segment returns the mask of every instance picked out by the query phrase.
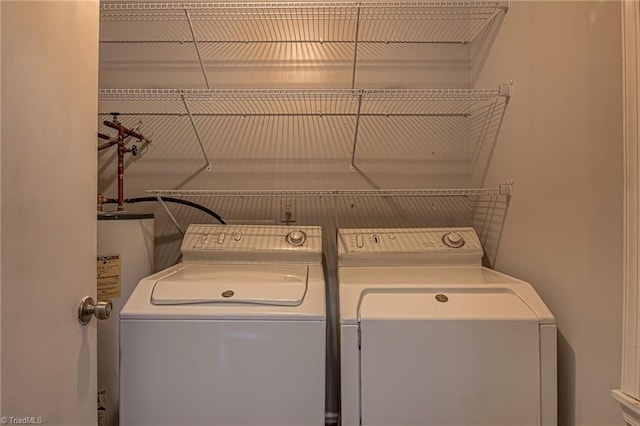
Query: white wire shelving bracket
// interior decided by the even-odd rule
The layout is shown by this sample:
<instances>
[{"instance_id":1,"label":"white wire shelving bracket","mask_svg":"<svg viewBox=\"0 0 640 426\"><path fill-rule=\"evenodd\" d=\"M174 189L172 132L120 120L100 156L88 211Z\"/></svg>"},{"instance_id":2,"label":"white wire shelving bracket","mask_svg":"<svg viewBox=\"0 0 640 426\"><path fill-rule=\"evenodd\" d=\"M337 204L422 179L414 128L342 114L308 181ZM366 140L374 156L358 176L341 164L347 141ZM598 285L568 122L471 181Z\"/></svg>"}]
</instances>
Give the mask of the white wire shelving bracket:
<instances>
[{"instance_id":1,"label":"white wire shelving bracket","mask_svg":"<svg viewBox=\"0 0 640 426\"><path fill-rule=\"evenodd\" d=\"M357 58L359 35L360 19L362 6L360 2L357 5L357 10L355 26L354 34L353 51L353 60L352 71L351 88L354 89L355 87L356 74L357 64Z\"/></svg>"},{"instance_id":2,"label":"white wire shelving bracket","mask_svg":"<svg viewBox=\"0 0 640 426\"><path fill-rule=\"evenodd\" d=\"M189 27L192 38L193 43L195 48L199 63L207 89L211 88L210 87L206 70L198 42L198 38L195 31L188 7L185 7L184 10L185 14Z\"/></svg>"},{"instance_id":3,"label":"white wire shelving bracket","mask_svg":"<svg viewBox=\"0 0 640 426\"><path fill-rule=\"evenodd\" d=\"M334 190L146 190L147 195L158 197L176 197L180 198L201 197L453 197L476 196L498 196L511 197L513 188L513 181L508 181L495 188L457 188L435 189L392 189Z\"/></svg>"},{"instance_id":4,"label":"white wire shelving bracket","mask_svg":"<svg viewBox=\"0 0 640 426\"><path fill-rule=\"evenodd\" d=\"M492 101L490 107L482 120L481 131L478 133L476 142L474 145L474 150L472 154L472 168L476 167L476 161L480 155L481 141L485 139L490 129L490 121L497 107L498 96ZM509 82L499 85L498 92L499 90L499 95L505 99L505 107L509 101L513 91L513 81L509 81ZM499 127L501 127L502 121L505 115L501 115ZM486 174L486 169L481 179L482 182Z\"/></svg>"},{"instance_id":5,"label":"white wire shelving bracket","mask_svg":"<svg viewBox=\"0 0 640 426\"><path fill-rule=\"evenodd\" d=\"M168 207L164 201L161 196L157 196L156 198L158 202L159 202L166 213L180 234L184 237L185 233L184 232L180 226L177 220Z\"/></svg>"},{"instance_id":6,"label":"white wire shelving bracket","mask_svg":"<svg viewBox=\"0 0 640 426\"><path fill-rule=\"evenodd\" d=\"M192 114L189 108L188 103L184 95L181 95L181 97L186 113L188 116L193 129L200 148L201 152L206 163L206 170L211 172L212 167L207 155L197 126L195 122Z\"/></svg>"},{"instance_id":7,"label":"white wire shelving bracket","mask_svg":"<svg viewBox=\"0 0 640 426\"><path fill-rule=\"evenodd\" d=\"M356 115L356 119L354 129L354 138L352 150L352 155L350 165L350 171L355 172L356 170L355 161L359 129L362 106L362 100L363 98L361 93L358 97L358 103Z\"/></svg>"}]
</instances>

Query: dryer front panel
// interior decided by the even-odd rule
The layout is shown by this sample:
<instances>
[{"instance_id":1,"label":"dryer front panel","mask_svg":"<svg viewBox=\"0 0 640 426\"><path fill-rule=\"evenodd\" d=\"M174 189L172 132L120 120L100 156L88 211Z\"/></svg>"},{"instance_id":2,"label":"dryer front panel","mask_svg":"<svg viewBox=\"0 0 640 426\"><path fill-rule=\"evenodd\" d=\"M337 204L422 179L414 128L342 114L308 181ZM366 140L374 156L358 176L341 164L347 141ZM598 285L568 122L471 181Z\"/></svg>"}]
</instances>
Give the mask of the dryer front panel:
<instances>
[{"instance_id":1,"label":"dryer front panel","mask_svg":"<svg viewBox=\"0 0 640 426\"><path fill-rule=\"evenodd\" d=\"M361 416L363 426L431 425L446 426L499 426L540 425L540 370L539 323L526 304L514 295L462 294L438 292L426 292L421 294L370 294L363 297L360 309L361 348L360 352ZM393 308L402 306L402 314Z\"/></svg>"}]
</instances>

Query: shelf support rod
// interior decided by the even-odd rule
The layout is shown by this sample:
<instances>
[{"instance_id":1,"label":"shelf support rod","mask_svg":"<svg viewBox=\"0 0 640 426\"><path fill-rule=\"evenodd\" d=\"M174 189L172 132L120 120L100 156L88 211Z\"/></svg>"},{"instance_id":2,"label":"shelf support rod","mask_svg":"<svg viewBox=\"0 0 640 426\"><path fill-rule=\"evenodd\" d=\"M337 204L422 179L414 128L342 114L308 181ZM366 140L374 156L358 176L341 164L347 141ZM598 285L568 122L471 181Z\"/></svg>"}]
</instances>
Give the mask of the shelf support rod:
<instances>
[{"instance_id":1,"label":"shelf support rod","mask_svg":"<svg viewBox=\"0 0 640 426\"><path fill-rule=\"evenodd\" d=\"M211 163L208 158L201 139L199 132L187 103L187 101L184 94L180 94L181 98L187 114L191 123L193 129L197 140L199 144L201 151L206 163L206 170L211 172L212 168Z\"/></svg>"},{"instance_id":2,"label":"shelf support rod","mask_svg":"<svg viewBox=\"0 0 640 426\"><path fill-rule=\"evenodd\" d=\"M487 148L485 163L480 165L483 171L481 176L476 179L477 182L484 182L487 173L488 163L493 156L497 135L497 133L490 142L486 140L490 129L491 123L494 118L498 118L496 128L500 129L503 121L507 105L511 96L513 82L511 81L499 85L498 91L499 95L495 97L488 107L488 112L486 113L476 140L474 150L472 157L470 173L473 177L483 150ZM504 104L498 108L499 98L504 98ZM495 117L496 112L501 116Z\"/></svg>"},{"instance_id":3,"label":"shelf support rod","mask_svg":"<svg viewBox=\"0 0 640 426\"><path fill-rule=\"evenodd\" d=\"M355 160L357 147L358 137L359 124L361 113L361 108L363 95L359 92L358 98L358 102L354 134L354 138L350 168L350 172L356 172Z\"/></svg>"},{"instance_id":4,"label":"shelf support rod","mask_svg":"<svg viewBox=\"0 0 640 426\"><path fill-rule=\"evenodd\" d=\"M156 198L163 208L168 215L170 219L173 223L180 234L184 237L185 233L184 232L181 228L179 224L174 216L171 212L161 196L157 196Z\"/></svg>"},{"instance_id":5,"label":"shelf support rod","mask_svg":"<svg viewBox=\"0 0 640 426\"><path fill-rule=\"evenodd\" d=\"M472 177L476 168L485 144L490 125L491 119L495 113L498 99L498 96L492 100L487 109L488 111L485 115L478 132L477 139L475 140L473 152L471 158L471 167L470 172ZM479 182L484 182L484 174L479 180Z\"/></svg>"},{"instance_id":6,"label":"shelf support rod","mask_svg":"<svg viewBox=\"0 0 640 426\"><path fill-rule=\"evenodd\" d=\"M195 32L188 8L186 6L184 9L188 23L192 36L193 41L196 52L203 75L207 89L210 89L210 87L206 71L201 53L199 48L198 39Z\"/></svg>"},{"instance_id":7,"label":"shelf support rod","mask_svg":"<svg viewBox=\"0 0 640 426\"><path fill-rule=\"evenodd\" d=\"M354 53L353 58L352 75L352 79L351 88L354 89L355 87L356 72L357 62L357 57L359 37L359 30L360 18L361 4L359 1L357 4L357 11L355 27L354 42Z\"/></svg>"}]
</instances>

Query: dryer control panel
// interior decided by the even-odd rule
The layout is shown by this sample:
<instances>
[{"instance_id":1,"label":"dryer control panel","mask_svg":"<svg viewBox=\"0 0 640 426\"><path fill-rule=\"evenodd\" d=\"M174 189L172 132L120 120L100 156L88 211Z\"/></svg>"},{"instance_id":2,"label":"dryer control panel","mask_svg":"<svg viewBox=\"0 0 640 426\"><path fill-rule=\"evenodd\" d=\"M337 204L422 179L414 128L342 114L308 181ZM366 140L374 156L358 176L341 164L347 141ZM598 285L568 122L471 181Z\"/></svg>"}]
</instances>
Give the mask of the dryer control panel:
<instances>
[{"instance_id":1,"label":"dryer control panel","mask_svg":"<svg viewBox=\"0 0 640 426\"><path fill-rule=\"evenodd\" d=\"M369 228L339 229L337 237L338 255L338 263L342 266L378 266L448 264L481 264L483 252L481 244L474 229L469 227L457 227L453 228Z\"/></svg>"},{"instance_id":2,"label":"dryer control panel","mask_svg":"<svg viewBox=\"0 0 640 426\"><path fill-rule=\"evenodd\" d=\"M183 239L181 250L183 255L183 261L214 261L218 260L233 261L271 261L294 262L321 262L322 244L321 228L317 226L300 226L296 227L284 226L193 224L188 228Z\"/></svg>"}]
</instances>

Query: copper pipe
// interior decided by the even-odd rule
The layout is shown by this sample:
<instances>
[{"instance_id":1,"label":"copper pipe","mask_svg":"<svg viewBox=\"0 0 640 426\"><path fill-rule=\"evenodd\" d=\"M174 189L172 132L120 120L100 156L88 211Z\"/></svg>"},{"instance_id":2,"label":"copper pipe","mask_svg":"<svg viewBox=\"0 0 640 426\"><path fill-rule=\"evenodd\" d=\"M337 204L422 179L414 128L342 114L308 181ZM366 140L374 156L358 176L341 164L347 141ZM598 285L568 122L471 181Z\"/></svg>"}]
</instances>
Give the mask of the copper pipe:
<instances>
[{"instance_id":1,"label":"copper pipe","mask_svg":"<svg viewBox=\"0 0 640 426\"><path fill-rule=\"evenodd\" d=\"M119 136L117 143L118 143L117 155L118 161L118 203L117 210L120 211L124 210L123 206L124 202L124 156L126 149L123 138Z\"/></svg>"},{"instance_id":2,"label":"copper pipe","mask_svg":"<svg viewBox=\"0 0 640 426\"><path fill-rule=\"evenodd\" d=\"M143 135L133 130L129 129L117 122L108 121L104 121L103 124L108 127L112 128L118 131L119 135L125 135L131 136L137 139L142 140L146 138Z\"/></svg>"},{"instance_id":3,"label":"copper pipe","mask_svg":"<svg viewBox=\"0 0 640 426\"><path fill-rule=\"evenodd\" d=\"M101 145L105 147L117 144L118 146L117 150L118 172L118 203L117 210L120 211L124 210L124 154L128 151L125 144L126 137L131 136L139 140L144 140L145 138L143 135L122 125L114 119L114 121L103 121L104 125L118 131L118 135L117 140Z\"/></svg>"}]
</instances>

